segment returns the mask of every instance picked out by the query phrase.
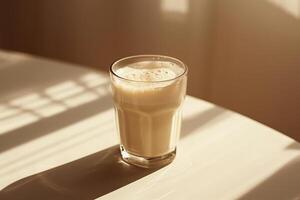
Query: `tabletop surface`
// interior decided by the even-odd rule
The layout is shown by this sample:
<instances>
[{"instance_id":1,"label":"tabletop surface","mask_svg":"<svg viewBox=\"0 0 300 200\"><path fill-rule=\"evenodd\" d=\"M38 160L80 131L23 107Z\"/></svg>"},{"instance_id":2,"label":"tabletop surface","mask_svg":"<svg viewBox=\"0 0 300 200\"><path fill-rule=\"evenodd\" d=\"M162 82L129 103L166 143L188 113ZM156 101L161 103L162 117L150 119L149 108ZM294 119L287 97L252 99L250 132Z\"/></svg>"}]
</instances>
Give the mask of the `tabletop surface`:
<instances>
[{"instance_id":1,"label":"tabletop surface","mask_svg":"<svg viewBox=\"0 0 300 200\"><path fill-rule=\"evenodd\" d=\"M120 159L117 136L107 74L94 71L87 68L23 54L1 51L0 58L0 199L124 199L214 199L300 199L300 144L288 137L251 119L204 101L188 96L184 102L183 125L176 158L172 164L159 169L151 169L147 170L128 165Z\"/></svg>"}]
</instances>

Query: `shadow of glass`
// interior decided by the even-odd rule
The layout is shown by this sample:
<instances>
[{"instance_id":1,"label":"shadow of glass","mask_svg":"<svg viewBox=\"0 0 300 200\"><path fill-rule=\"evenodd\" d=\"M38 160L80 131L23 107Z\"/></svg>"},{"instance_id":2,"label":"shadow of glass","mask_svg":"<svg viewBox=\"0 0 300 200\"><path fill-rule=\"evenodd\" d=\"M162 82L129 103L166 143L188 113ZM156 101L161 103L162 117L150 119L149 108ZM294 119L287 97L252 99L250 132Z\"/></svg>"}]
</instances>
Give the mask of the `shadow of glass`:
<instances>
[{"instance_id":1,"label":"shadow of glass","mask_svg":"<svg viewBox=\"0 0 300 200\"><path fill-rule=\"evenodd\" d=\"M265 199L280 200L296 200L300 199L300 155L298 157L289 162L279 170L272 175L267 179L258 185L238 199L241 200Z\"/></svg>"},{"instance_id":2,"label":"shadow of glass","mask_svg":"<svg viewBox=\"0 0 300 200\"><path fill-rule=\"evenodd\" d=\"M116 145L101 151L77 160L55 168L30 176L15 182L3 189L0 193L0 199L82 199L94 199L113 191L139 179L159 169L160 168L150 169L144 169L129 165L123 162L120 156L119 147Z\"/></svg>"},{"instance_id":3,"label":"shadow of glass","mask_svg":"<svg viewBox=\"0 0 300 200\"><path fill-rule=\"evenodd\" d=\"M183 120L183 125L181 133L180 138L183 138L187 136L195 130L200 127L215 119L219 116L226 112L226 110L222 108L216 106L214 107L189 118Z\"/></svg>"}]
</instances>

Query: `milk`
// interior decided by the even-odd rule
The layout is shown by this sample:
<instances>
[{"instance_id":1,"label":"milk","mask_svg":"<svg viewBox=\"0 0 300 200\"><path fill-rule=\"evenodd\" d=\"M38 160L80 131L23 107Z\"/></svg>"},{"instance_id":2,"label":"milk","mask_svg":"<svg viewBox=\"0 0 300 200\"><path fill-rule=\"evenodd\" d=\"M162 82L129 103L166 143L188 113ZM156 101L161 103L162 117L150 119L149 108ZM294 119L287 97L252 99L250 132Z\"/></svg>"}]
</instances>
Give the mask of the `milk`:
<instances>
[{"instance_id":1,"label":"milk","mask_svg":"<svg viewBox=\"0 0 300 200\"><path fill-rule=\"evenodd\" d=\"M117 127L120 135L120 142L128 153L142 157L151 158L165 155L175 150L177 141L180 133L181 121L181 107L186 91L186 75L182 75L185 70L175 64L164 61L144 61L131 64L116 70L115 73L119 78L113 77L112 86L113 95L116 114ZM182 76L178 78L181 74Z\"/></svg>"}]
</instances>

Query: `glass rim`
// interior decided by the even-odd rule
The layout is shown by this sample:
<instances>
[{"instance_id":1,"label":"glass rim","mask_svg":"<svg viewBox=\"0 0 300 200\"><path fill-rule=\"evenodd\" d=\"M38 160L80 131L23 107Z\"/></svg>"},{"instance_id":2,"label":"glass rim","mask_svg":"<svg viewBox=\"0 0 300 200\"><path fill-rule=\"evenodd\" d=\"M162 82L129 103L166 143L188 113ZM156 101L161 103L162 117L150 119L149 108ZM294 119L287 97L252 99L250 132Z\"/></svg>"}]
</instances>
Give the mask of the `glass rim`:
<instances>
[{"instance_id":1,"label":"glass rim","mask_svg":"<svg viewBox=\"0 0 300 200\"><path fill-rule=\"evenodd\" d=\"M110 67L110 73L120 79L131 82L144 83L157 83L173 81L180 78L188 73L188 68L186 64L185 64L180 60L176 58L168 56L155 54L140 54L142 55L137 55L129 56L119 59L113 62ZM178 64L184 68L184 71L180 74L173 78L165 80L146 81L136 80L134 80L122 77L116 73L115 72L113 69L114 66L119 63L123 61L131 59L135 59L135 58L158 58L158 59L162 58L167 59L171 62ZM147 59L143 60L146 61L148 61ZM150 61L150 59L149 60Z\"/></svg>"}]
</instances>

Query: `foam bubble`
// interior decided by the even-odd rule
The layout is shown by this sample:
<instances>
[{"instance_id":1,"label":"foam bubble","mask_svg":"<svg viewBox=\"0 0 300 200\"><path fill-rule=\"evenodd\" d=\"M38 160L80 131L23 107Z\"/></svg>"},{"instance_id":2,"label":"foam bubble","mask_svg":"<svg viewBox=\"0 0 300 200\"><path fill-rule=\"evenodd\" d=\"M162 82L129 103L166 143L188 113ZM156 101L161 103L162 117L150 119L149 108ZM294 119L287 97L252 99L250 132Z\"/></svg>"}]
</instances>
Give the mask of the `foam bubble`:
<instances>
[{"instance_id":1,"label":"foam bubble","mask_svg":"<svg viewBox=\"0 0 300 200\"><path fill-rule=\"evenodd\" d=\"M156 61L145 61L143 62L135 63L119 69L116 72L120 77L131 80L136 81L153 82L170 80L176 78L179 74L183 73L183 69L178 66L173 64L173 63L168 62Z\"/></svg>"}]
</instances>

